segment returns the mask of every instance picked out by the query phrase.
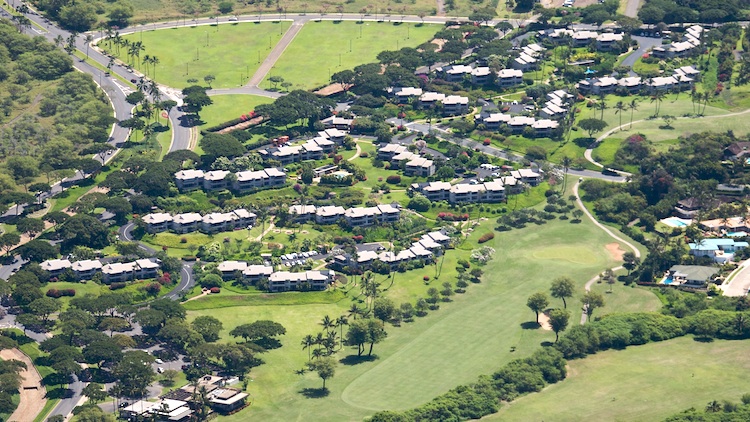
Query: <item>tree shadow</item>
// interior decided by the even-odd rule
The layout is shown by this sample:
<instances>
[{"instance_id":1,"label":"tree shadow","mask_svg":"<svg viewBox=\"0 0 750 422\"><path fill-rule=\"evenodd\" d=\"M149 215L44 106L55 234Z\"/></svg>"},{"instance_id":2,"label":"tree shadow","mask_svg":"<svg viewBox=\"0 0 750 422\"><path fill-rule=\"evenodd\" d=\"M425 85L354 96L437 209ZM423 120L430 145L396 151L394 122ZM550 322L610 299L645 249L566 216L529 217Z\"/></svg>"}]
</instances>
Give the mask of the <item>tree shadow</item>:
<instances>
[{"instance_id":1,"label":"tree shadow","mask_svg":"<svg viewBox=\"0 0 750 422\"><path fill-rule=\"evenodd\" d=\"M574 224L579 224L583 221L581 219L577 219L578 218L569 221L571 222L569 223Z\"/></svg>"},{"instance_id":2,"label":"tree shadow","mask_svg":"<svg viewBox=\"0 0 750 422\"><path fill-rule=\"evenodd\" d=\"M714 342L714 338L710 337L702 336L695 336L694 339L694 341L702 343L710 343Z\"/></svg>"},{"instance_id":3,"label":"tree shadow","mask_svg":"<svg viewBox=\"0 0 750 422\"><path fill-rule=\"evenodd\" d=\"M573 140L573 143L582 148L587 148L590 146L592 146L592 142L594 142L595 138L583 137L578 137Z\"/></svg>"},{"instance_id":4,"label":"tree shadow","mask_svg":"<svg viewBox=\"0 0 750 422\"><path fill-rule=\"evenodd\" d=\"M264 339L259 339L254 341L254 342L257 346L261 347L266 350L271 350L276 349L281 347L282 345L280 341L274 338L262 338Z\"/></svg>"},{"instance_id":5,"label":"tree shadow","mask_svg":"<svg viewBox=\"0 0 750 422\"><path fill-rule=\"evenodd\" d=\"M357 365L362 363L375 361L378 358L377 355L373 355L367 356L368 355L361 356L353 355L349 355L339 360L339 362L345 365L350 366Z\"/></svg>"},{"instance_id":6,"label":"tree shadow","mask_svg":"<svg viewBox=\"0 0 750 422\"><path fill-rule=\"evenodd\" d=\"M70 398L74 396L73 390L66 388L54 388L56 389L51 389L47 391L46 398L51 399L63 399Z\"/></svg>"},{"instance_id":7,"label":"tree shadow","mask_svg":"<svg viewBox=\"0 0 750 422\"><path fill-rule=\"evenodd\" d=\"M298 392L307 398L315 399L313 398L323 398L328 396L331 392L326 388L304 388Z\"/></svg>"},{"instance_id":8,"label":"tree shadow","mask_svg":"<svg viewBox=\"0 0 750 422\"><path fill-rule=\"evenodd\" d=\"M539 329L541 327L540 324L535 321L528 321L520 324L521 328L525 330Z\"/></svg>"},{"instance_id":9,"label":"tree shadow","mask_svg":"<svg viewBox=\"0 0 750 422\"><path fill-rule=\"evenodd\" d=\"M539 344L543 347L551 347L555 344L552 342L548 341L544 341Z\"/></svg>"}]
</instances>

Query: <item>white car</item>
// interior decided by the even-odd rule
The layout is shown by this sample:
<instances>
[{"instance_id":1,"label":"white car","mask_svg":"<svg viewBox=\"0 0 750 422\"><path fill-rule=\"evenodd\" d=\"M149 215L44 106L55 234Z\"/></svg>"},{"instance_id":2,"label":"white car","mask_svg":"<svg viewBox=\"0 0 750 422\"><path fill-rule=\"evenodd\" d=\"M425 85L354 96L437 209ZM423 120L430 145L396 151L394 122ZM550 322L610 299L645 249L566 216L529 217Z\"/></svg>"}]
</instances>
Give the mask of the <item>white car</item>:
<instances>
[{"instance_id":1,"label":"white car","mask_svg":"<svg viewBox=\"0 0 750 422\"><path fill-rule=\"evenodd\" d=\"M235 16L233 16L229 18L228 21L238 21L238 18Z\"/></svg>"},{"instance_id":2,"label":"white car","mask_svg":"<svg viewBox=\"0 0 750 422\"><path fill-rule=\"evenodd\" d=\"M158 358L154 361L158 364L162 364L164 363L162 359L158 359Z\"/></svg>"},{"instance_id":3,"label":"white car","mask_svg":"<svg viewBox=\"0 0 750 422\"><path fill-rule=\"evenodd\" d=\"M161 374L165 372L163 371L165 371L163 367L158 367L157 370L158 373Z\"/></svg>"}]
</instances>

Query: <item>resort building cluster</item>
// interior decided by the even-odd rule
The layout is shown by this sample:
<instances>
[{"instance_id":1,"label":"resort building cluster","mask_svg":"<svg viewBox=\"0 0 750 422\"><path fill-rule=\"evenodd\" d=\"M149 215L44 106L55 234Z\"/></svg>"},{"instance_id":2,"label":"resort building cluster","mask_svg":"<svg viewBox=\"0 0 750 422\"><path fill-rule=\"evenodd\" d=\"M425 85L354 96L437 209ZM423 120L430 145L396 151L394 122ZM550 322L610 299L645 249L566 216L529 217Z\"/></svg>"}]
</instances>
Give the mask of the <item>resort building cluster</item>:
<instances>
[{"instance_id":1,"label":"resort building cluster","mask_svg":"<svg viewBox=\"0 0 750 422\"><path fill-rule=\"evenodd\" d=\"M67 259L54 259L45 261L40 264L41 268L49 273L50 278L59 277L67 270L71 270L77 280L91 280L97 272L102 274L102 280L106 285L115 282L121 282L138 279L146 279L155 278L160 267L160 261L154 257L147 259L140 259L130 262L106 262L98 260L83 260L72 262Z\"/></svg>"}]
</instances>

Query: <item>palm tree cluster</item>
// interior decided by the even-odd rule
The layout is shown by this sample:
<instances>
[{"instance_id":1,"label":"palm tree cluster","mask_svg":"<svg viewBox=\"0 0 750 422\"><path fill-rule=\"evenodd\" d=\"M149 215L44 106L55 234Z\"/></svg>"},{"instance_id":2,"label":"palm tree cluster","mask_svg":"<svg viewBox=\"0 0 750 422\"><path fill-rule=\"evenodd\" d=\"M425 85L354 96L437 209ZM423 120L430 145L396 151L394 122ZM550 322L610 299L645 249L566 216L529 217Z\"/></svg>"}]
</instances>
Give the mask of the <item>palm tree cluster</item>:
<instances>
[{"instance_id":1,"label":"palm tree cluster","mask_svg":"<svg viewBox=\"0 0 750 422\"><path fill-rule=\"evenodd\" d=\"M343 349L343 327L348 324L348 319L346 315L342 315L335 319L330 317L329 315L325 315L320 324L323 328L323 331L319 332L315 335L306 335L303 339L301 343L303 350L308 349L308 361L317 360L324 357L333 355L338 350Z\"/></svg>"}]
</instances>

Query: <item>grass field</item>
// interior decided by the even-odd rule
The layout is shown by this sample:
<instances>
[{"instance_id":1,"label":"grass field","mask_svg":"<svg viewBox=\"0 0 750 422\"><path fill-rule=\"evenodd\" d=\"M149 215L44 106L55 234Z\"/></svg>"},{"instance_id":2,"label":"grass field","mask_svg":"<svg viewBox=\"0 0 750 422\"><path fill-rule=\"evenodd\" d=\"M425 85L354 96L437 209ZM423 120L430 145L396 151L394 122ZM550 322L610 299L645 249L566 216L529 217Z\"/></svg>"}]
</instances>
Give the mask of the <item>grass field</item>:
<instances>
[{"instance_id":1,"label":"grass field","mask_svg":"<svg viewBox=\"0 0 750 422\"><path fill-rule=\"evenodd\" d=\"M190 310L189 318L210 314L224 321L223 337L237 324L267 317L281 323L289 330L282 340L284 346L263 356L267 363L251 372L254 381L249 388L255 400L251 409L226 419L239 422L253 416L265 420L300 420L311 414L326 420L359 420L379 409L405 409L418 405L459 384L469 382L515 358L528 355L538 348L541 342L553 340L554 335L547 331L522 328L524 323L533 320L533 313L525 307L526 298L535 291L547 290L552 279L561 275L571 276L581 288L587 279L615 263L603 246L612 241L591 224L554 221L544 226L497 234L490 244L498 250L494 259L484 268L485 276L481 284L469 286L467 294L453 296L454 302L442 303L440 309L399 328L388 327L388 340L376 346L377 360L353 365L339 365L335 376L328 384L332 392L327 398L309 399L300 394L303 389L320 387L320 380L313 374L299 375L294 372L303 367L308 357L299 345L303 336L320 330L318 322L324 315L339 316L353 303L350 297L328 304L276 306L235 306L218 309ZM395 285L385 293L397 302L413 298L427 288L421 279L422 274L434 274L434 268L398 275ZM470 236L466 245L448 255L466 256L479 235L488 229L491 223L487 222ZM439 282L455 280L455 258L447 259ZM352 351L346 350L338 354L341 359Z\"/></svg>"},{"instance_id":2,"label":"grass field","mask_svg":"<svg viewBox=\"0 0 750 422\"><path fill-rule=\"evenodd\" d=\"M142 41L145 50L141 52L140 59L136 58L133 67L153 78L158 82L174 88L180 89L189 85L187 79L194 78L204 85L203 77L210 74L216 77L211 86L217 88L235 87L244 84L257 69L259 65L289 26L290 22L268 23L246 23L214 26L206 25L181 27L156 31L148 30L127 35L122 37L132 42ZM153 67L149 65L148 69L140 62L146 55L154 56L159 59L154 76ZM120 47L120 58L128 63L125 47ZM107 41L101 41L99 47L108 49ZM111 48L117 52L114 43Z\"/></svg>"},{"instance_id":3,"label":"grass field","mask_svg":"<svg viewBox=\"0 0 750 422\"><path fill-rule=\"evenodd\" d=\"M405 47L414 47L430 39L442 26L430 25L401 24L382 22L365 22L361 24L354 22L313 21L306 24L281 56L262 84L263 89L270 87L269 76L282 76L285 81L293 83L292 89L310 89L327 84L332 74L345 69L351 69L358 65L376 61L377 54L385 50L395 50Z\"/></svg>"},{"instance_id":4,"label":"grass field","mask_svg":"<svg viewBox=\"0 0 750 422\"><path fill-rule=\"evenodd\" d=\"M600 316L611 313L642 312L654 312L659 310L662 304L658 298L651 290L644 288L627 286L618 282L612 286L612 290L610 293L610 285L604 283L600 284L594 284L591 290L600 292L604 295L606 306L597 310L596 315Z\"/></svg>"},{"instance_id":5,"label":"grass field","mask_svg":"<svg viewBox=\"0 0 750 422\"><path fill-rule=\"evenodd\" d=\"M643 122L634 124L632 129L616 133L617 138L625 138L630 135L639 133L645 135L650 142L670 141L682 136L709 131L716 132L725 132L731 129L738 137L750 132L750 121L745 114L733 116L718 116L709 118L691 119L677 119L672 124L673 129L663 129L659 127L665 125L661 119Z\"/></svg>"},{"instance_id":6,"label":"grass field","mask_svg":"<svg viewBox=\"0 0 750 422\"><path fill-rule=\"evenodd\" d=\"M569 378L540 392L520 398L486 419L502 421L536 421L540 420L569 421L656 421L691 407L701 408L714 399L738 402L740 397L749 390L745 374L750 368L750 356L746 352L750 343L746 341L715 341L708 343L697 342L690 336L668 341L629 347L625 350L603 352L582 359L569 362Z\"/></svg>"},{"instance_id":7,"label":"grass field","mask_svg":"<svg viewBox=\"0 0 750 422\"><path fill-rule=\"evenodd\" d=\"M238 118L243 114L246 114L252 111L259 105L273 102L273 98L249 95L216 95L211 97L213 104L204 108L200 115L205 124L201 127L206 128L217 125L224 122Z\"/></svg>"}]
</instances>

